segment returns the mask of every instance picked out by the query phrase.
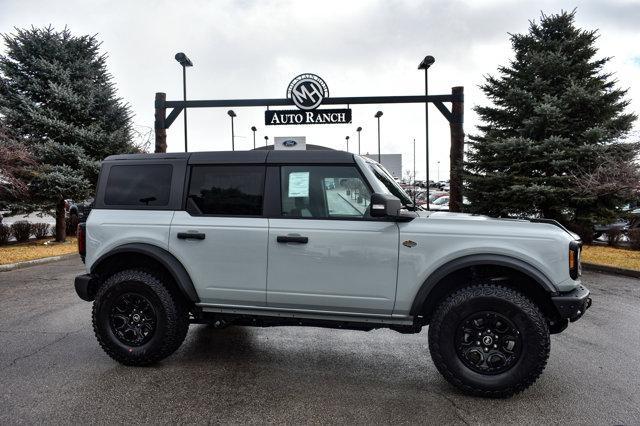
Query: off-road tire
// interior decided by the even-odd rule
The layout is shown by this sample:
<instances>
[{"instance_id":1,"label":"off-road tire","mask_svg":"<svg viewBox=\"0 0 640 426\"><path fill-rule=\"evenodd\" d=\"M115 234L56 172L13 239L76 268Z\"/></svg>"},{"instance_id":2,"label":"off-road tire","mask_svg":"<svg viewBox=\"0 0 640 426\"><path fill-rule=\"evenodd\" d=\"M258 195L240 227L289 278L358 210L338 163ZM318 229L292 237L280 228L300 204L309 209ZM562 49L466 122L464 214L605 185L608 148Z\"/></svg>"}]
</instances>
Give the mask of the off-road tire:
<instances>
[{"instance_id":1,"label":"off-road tire","mask_svg":"<svg viewBox=\"0 0 640 426\"><path fill-rule=\"evenodd\" d=\"M447 381L467 394L484 397L504 398L523 391L534 383L545 368L550 348L549 330L545 318L538 307L526 297L513 289L491 284L483 284L463 288L451 294L438 305L428 329L429 347L434 364ZM518 360L506 371L496 374L482 374L472 370L463 363L456 351L456 329L468 314L490 310L505 316L515 324L520 332L522 347Z\"/></svg>"},{"instance_id":2,"label":"off-road tire","mask_svg":"<svg viewBox=\"0 0 640 426\"><path fill-rule=\"evenodd\" d=\"M93 304L92 319L95 334L100 345L109 356L120 363L131 366L143 366L155 363L167 357L177 350L184 340L188 331L189 323L188 311L178 299L169 290L162 280L148 272L137 270L124 270L113 274L100 286ZM118 339L112 330L109 318L111 307L118 297L125 293L142 294L151 304L156 314L156 325L152 337L142 345L136 346L127 345Z\"/></svg>"}]
</instances>

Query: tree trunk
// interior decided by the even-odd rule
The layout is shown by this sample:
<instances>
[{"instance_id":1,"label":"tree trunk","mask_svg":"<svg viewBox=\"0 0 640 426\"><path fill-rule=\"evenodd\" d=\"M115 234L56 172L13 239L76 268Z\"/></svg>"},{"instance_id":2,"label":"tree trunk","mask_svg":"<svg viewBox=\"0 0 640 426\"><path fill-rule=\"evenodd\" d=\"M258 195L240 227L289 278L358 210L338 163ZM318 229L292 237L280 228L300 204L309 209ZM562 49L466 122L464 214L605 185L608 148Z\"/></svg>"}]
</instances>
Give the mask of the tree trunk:
<instances>
[{"instance_id":1,"label":"tree trunk","mask_svg":"<svg viewBox=\"0 0 640 426\"><path fill-rule=\"evenodd\" d=\"M66 232L65 209L65 202L62 198L56 205L56 218L55 241L58 242L64 242L66 238Z\"/></svg>"}]
</instances>

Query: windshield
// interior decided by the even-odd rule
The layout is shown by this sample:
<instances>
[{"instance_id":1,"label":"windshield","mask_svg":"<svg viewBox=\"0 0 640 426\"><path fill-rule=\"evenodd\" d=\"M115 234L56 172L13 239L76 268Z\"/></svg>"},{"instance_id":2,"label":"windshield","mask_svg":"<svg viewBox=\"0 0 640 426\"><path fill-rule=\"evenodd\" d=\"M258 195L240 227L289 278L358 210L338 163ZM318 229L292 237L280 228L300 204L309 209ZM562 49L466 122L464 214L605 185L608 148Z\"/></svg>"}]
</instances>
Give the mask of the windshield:
<instances>
[{"instance_id":1,"label":"windshield","mask_svg":"<svg viewBox=\"0 0 640 426\"><path fill-rule=\"evenodd\" d=\"M411 198L404 191L400 186L384 167L376 163L367 162L368 165L377 179L387 190L389 194L393 195L399 199L406 208L415 209Z\"/></svg>"}]
</instances>

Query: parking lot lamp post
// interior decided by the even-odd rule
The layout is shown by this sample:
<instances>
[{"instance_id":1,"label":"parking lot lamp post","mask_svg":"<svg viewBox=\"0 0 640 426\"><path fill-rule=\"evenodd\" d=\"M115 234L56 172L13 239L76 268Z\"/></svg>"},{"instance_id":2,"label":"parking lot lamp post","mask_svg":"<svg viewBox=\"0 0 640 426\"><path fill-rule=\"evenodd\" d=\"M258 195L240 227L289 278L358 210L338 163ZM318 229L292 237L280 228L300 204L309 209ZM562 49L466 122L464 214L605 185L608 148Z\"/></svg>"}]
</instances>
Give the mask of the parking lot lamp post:
<instances>
[{"instance_id":1,"label":"parking lot lamp post","mask_svg":"<svg viewBox=\"0 0 640 426\"><path fill-rule=\"evenodd\" d=\"M187 100L186 89L186 67L194 66L192 62L183 52L178 52L175 56L176 61L182 66L183 74L183 100L185 101ZM187 109L185 106L184 111L184 136L185 152L187 152Z\"/></svg>"},{"instance_id":2,"label":"parking lot lamp post","mask_svg":"<svg viewBox=\"0 0 640 426\"><path fill-rule=\"evenodd\" d=\"M428 201L429 195L429 109L429 105L428 101L425 101L425 114L426 144L426 198ZM431 65L435 62L435 57L428 55L422 61L419 65L418 70L424 70L425 74L425 97L429 96L428 95L428 70ZM427 204L427 210L429 210L428 202Z\"/></svg>"},{"instance_id":3,"label":"parking lot lamp post","mask_svg":"<svg viewBox=\"0 0 640 426\"><path fill-rule=\"evenodd\" d=\"M415 170L416 158L415 149L416 145L415 138L413 140L413 174L412 178L413 196L413 200L414 208L416 205L416 184L415 175L416 177Z\"/></svg>"},{"instance_id":4,"label":"parking lot lamp post","mask_svg":"<svg viewBox=\"0 0 640 426\"><path fill-rule=\"evenodd\" d=\"M362 127L358 127L356 130L358 134L358 155L360 155L360 132L362 131Z\"/></svg>"},{"instance_id":5,"label":"parking lot lamp post","mask_svg":"<svg viewBox=\"0 0 640 426\"><path fill-rule=\"evenodd\" d=\"M269 137L268 136L264 136L265 142L265 147L268 146L268 141Z\"/></svg>"},{"instance_id":6,"label":"parking lot lamp post","mask_svg":"<svg viewBox=\"0 0 640 426\"><path fill-rule=\"evenodd\" d=\"M439 172L440 161L437 161L437 178L438 182L440 181L440 177Z\"/></svg>"},{"instance_id":7,"label":"parking lot lamp post","mask_svg":"<svg viewBox=\"0 0 640 426\"><path fill-rule=\"evenodd\" d=\"M252 126L251 129L253 133L253 148L255 151L256 145L256 141L255 136L256 138L255 132L256 134L257 128L254 126Z\"/></svg>"},{"instance_id":8,"label":"parking lot lamp post","mask_svg":"<svg viewBox=\"0 0 640 426\"><path fill-rule=\"evenodd\" d=\"M349 152L349 138L351 137L347 136L345 137L346 143L346 151Z\"/></svg>"},{"instance_id":9,"label":"parking lot lamp post","mask_svg":"<svg viewBox=\"0 0 640 426\"><path fill-rule=\"evenodd\" d=\"M232 110L230 110L226 113L230 116L231 120L231 135L232 147L232 151L235 151L234 136L234 118L236 117L236 113Z\"/></svg>"},{"instance_id":10,"label":"parking lot lamp post","mask_svg":"<svg viewBox=\"0 0 640 426\"><path fill-rule=\"evenodd\" d=\"M382 110L375 113L375 118L377 118L378 139L378 163L382 164L381 163L381 155L380 128L380 118L383 114Z\"/></svg>"}]
</instances>

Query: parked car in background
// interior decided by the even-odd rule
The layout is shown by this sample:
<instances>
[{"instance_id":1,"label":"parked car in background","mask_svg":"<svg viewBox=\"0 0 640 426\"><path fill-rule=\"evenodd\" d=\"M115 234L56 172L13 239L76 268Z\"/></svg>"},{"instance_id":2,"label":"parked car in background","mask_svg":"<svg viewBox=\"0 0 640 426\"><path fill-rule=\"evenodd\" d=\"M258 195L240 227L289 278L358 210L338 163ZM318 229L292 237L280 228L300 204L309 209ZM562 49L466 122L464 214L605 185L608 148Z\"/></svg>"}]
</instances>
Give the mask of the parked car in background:
<instances>
[{"instance_id":1,"label":"parked car in background","mask_svg":"<svg viewBox=\"0 0 640 426\"><path fill-rule=\"evenodd\" d=\"M449 195L445 195L437 198L431 203L429 205L429 209L432 210L443 210L445 211L449 210Z\"/></svg>"}]
</instances>

